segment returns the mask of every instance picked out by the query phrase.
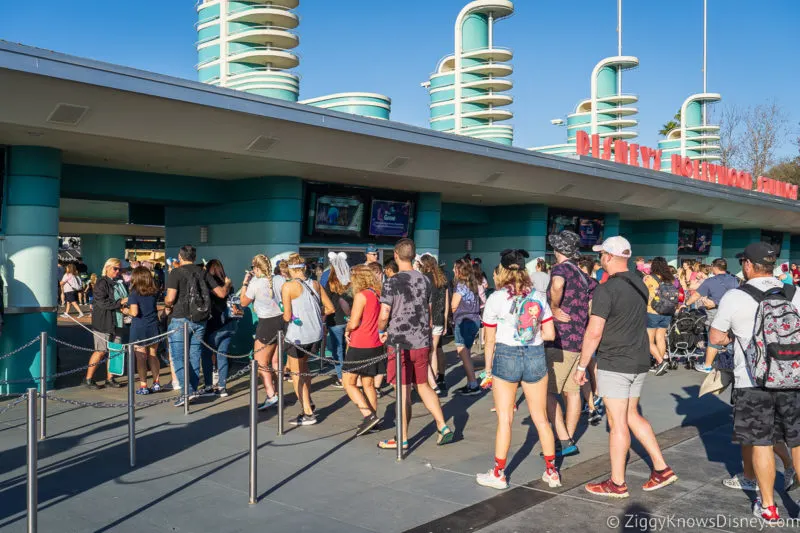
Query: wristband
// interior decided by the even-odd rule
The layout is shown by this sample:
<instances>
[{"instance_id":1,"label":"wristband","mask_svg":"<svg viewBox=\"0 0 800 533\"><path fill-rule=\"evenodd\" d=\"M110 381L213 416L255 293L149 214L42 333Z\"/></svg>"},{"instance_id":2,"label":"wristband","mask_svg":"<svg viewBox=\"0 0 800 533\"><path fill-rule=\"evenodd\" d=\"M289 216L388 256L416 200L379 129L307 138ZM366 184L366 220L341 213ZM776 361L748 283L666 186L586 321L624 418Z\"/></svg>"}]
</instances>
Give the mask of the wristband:
<instances>
[{"instance_id":1,"label":"wristband","mask_svg":"<svg viewBox=\"0 0 800 533\"><path fill-rule=\"evenodd\" d=\"M581 372L586 372L587 368L585 367L581 367L580 365L576 365L577 370Z\"/></svg>"},{"instance_id":2,"label":"wristband","mask_svg":"<svg viewBox=\"0 0 800 533\"><path fill-rule=\"evenodd\" d=\"M384 330L378 330L379 335L382 335L386 333L386 331Z\"/></svg>"}]
</instances>

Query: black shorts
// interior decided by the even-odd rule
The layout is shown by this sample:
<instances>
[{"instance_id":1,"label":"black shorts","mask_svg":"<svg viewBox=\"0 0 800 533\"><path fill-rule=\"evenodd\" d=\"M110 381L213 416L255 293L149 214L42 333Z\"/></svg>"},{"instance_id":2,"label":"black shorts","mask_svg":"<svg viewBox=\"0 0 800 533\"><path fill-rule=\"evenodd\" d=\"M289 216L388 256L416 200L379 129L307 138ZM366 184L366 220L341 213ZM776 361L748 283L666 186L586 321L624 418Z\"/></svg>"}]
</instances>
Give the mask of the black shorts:
<instances>
[{"instance_id":1,"label":"black shorts","mask_svg":"<svg viewBox=\"0 0 800 533\"><path fill-rule=\"evenodd\" d=\"M369 360L374 359L386 353L386 349L382 346L372 348L359 348L349 347L344 358L343 372L363 376L372 377L386 373L386 359L381 360L370 364L363 362Z\"/></svg>"},{"instance_id":2,"label":"black shorts","mask_svg":"<svg viewBox=\"0 0 800 533\"><path fill-rule=\"evenodd\" d=\"M321 342L316 342L309 344L303 345L287 344L286 351L287 356L297 359L302 359L309 356L309 352L315 355L319 355L320 346Z\"/></svg>"},{"instance_id":3,"label":"black shorts","mask_svg":"<svg viewBox=\"0 0 800 533\"><path fill-rule=\"evenodd\" d=\"M800 390L784 391L768 391L758 388L741 388L736 390L733 410L734 416L733 442L746 445L763 446L769 446L782 441L786 443L790 449L800 445Z\"/></svg>"},{"instance_id":4,"label":"black shorts","mask_svg":"<svg viewBox=\"0 0 800 533\"><path fill-rule=\"evenodd\" d=\"M282 314L277 316L268 318L259 318L256 330L256 339L263 344L270 345L277 344L277 333L284 330L284 323Z\"/></svg>"},{"instance_id":5,"label":"black shorts","mask_svg":"<svg viewBox=\"0 0 800 533\"><path fill-rule=\"evenodd\" d=\"M71 291L69 292L65 292L64 295L65 303L79 302L78 301L78 293L75 291Z\"/></svg>"}]
</instances>

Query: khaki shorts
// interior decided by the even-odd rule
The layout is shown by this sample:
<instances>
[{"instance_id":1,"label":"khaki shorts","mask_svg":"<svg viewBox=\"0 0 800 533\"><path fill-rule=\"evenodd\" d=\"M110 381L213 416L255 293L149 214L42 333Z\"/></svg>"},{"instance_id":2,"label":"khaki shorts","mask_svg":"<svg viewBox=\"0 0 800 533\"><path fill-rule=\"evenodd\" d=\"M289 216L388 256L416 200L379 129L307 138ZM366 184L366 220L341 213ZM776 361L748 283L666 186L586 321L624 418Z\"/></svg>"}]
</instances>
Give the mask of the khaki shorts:
<instances>
[{"instance_id":1,"label":"khaki shorts","mask_svg":"<svg viewBox=\"0 0 800 533\"><path fill-rule=\"evenodd\" d=\"M581 354L577 352L571 352L556 348L546 347L546 356L548 372L548 392L555 394L577 392L581 389L572 379L578 363Z\"/></svg>"},{"instance_id":2,"label":"khaki shorts","mask_svg":"<svg viewBox=\"0 0 800 533\"><path fill-rule=\"evenodd\" d=\"M122 338L114 334L102 333L98 332L94 332L94 352L108 352L108 342L122 343Z\"/></svg>"}]
</instances>

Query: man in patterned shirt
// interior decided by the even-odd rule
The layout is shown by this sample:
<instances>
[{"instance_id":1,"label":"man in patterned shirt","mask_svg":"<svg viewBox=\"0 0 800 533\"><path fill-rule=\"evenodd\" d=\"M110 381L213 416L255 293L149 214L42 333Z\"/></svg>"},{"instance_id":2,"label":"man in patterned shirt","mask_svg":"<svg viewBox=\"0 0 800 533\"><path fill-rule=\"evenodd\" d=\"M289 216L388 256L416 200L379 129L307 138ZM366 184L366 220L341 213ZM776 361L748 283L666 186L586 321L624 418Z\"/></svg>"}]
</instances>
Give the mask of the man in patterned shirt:
<instances>
[{"instance_id":1,"label":"man in patterned shirt","mask_svg":"<svg viewBox=\"0 0 800 533\"><path fill-rule=\"evenodd\" d=\"M584 335L589 319L589 307L593 292L598 283L583 272L575 262L580 256L580 237L572 231L565 230L557 234L549 235L548 240L554 251L557 262L551 272L551 279L548 289L548 298L554 319L556 331L555 339L545 344L548 369L548 416L553 424L557 438L556 455L566 456L578 453L573 437L580 417L581 403L580 387L571 379L580 356ZM562 411L558 394L564 399L565 415ZM594 416L600 416L595 410Z\"/></svg>"}]
</instances>

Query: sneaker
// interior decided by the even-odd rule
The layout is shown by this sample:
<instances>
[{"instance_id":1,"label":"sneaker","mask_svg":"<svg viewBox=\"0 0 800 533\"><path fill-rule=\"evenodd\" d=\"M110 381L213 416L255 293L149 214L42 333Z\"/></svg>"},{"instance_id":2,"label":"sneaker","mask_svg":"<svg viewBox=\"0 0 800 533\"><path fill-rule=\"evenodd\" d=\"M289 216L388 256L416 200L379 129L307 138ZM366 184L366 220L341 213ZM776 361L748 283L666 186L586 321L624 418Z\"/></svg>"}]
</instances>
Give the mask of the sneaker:
<instances>
[{"instance_id":1,"label":"sneaker","mask_svg":"<svg viewBox=\"0 0 800 533\"><path fill-rule=\"evenodd\" d=\"M661 363L657 365L649 371L653 372L656 376L660 376L666 373L669 367L669 361L665 358Z\"/></svg>"},{"instance_id":2,"label":"sneaker","mask_svg":"<svg viewBox=\"0 0 800 533\"><path fill-rule=\"evenodd\" d=\"M214 388L218 387L219 383L219 372L215 369L212 374L212 383Z\"/></svg>"},{"instance_id":3,"label":"sneaker","mask_svg":"<svg viewBox=\"0 0 800 533\"><path fill-rule=\"evenodd\" d=\"M560 475L557 469L553 468L547 468L543 474L541 479L548 484L550 488L561 487L561 480Z\"/></svg>"},{"instance_id":4,"label":"sneaker","mask_svg":"<svg viewBox=\"0 0 800 533\"><path fill-rule=\"evenodd\" d=\"M84 386L89 389L94 390L98 390L102 387L96 383L94 379L85 379L83 383Z\"/></svg>"},{"instance_id":5,"label":"sneaker","mask_svg":"<svg viewBox=\"0 0 800 533\"><path fill-rule=\"evenodd\" d=\"M659 472L653 470L648 481L643 486L643 491L653 491L671 484L677 481L678 477L671 468L667 467L663 471Z\"/></svg>"},{"instance_id":6,"label":"sneaker","mask_svg":"<svg viewBox=\"0 0 800 533\"><path fill-rule=\"evenodd\" d=\"M723 485L729 488L753 492L760 491L756 481L746 478L742 472L730 478L722 480Z\"/></svg>"},{"instance_id":7,"label":"sneaker","mask_svg":"<svg viewBox=\"0 0 800 533\"><path fill-rule=\"evenodd\" d=\"M784 474L784 490L788 492L792 490L797 486L795 482L796 478L796 473L794 469L790 467L790 468L785 469Z\"/></svg>"},{"instance_id":8,"label":"sneaker","mask_svg":"<svg viewBox=\"0 0 800 533\"><path fill-rule=\"evenodd\" d=\"M456 390L456 394L466 396L470 396L480 394L482 390L479 385L475 385L474 387L470 387L468 384Z\"/></svg>"},{"instance_id":9,"label":"sneaker","mask_svg":"<svg viewBox=\"0 0 800 533\"><path fill-rule=\"evenodd\" d=\"M214 387L204 387L197 392L196 397L209 397L216 396L216 393Z\"/></svg>"},{"instance_id":10,"label":"sneaker","mask_svg":"<svg viewBox=\"0 0 800 533\"><path fill-rule=\"evenodd\" d=\"M154 382L152 387L151 388L151 392L156 393L160 392L163 390L159 383L158 382Z\"/></svg>"},{"instance_id":11,"label":"sneaker","mask_svg":"<svg viewBox=\"0 0 800 533\"><path fill-rule=\"evenodd\" d=\"M141 387L137 389L135 393L138 395L146 395L150 394L151 390L146 387Z\"/></svg>"},{"instance_id":12,"label":"sneaker","mask_svg":"<svg viewBox=\"0 0 800 533\"><path fill-rule=\"evenodd\" d=\"M180 395L175 401L173 405L175 406L173 407L180 407L184 406L185 402L185 399L183 395Z\"/></svg>"},{"instance_id":13,"label":"sneaker","mask_svg":"<svg viewBox=\"0 0 800 533\"><path fill-rule=\"evenodd\" d=\"M602 397L598 395L597 394L594 398L594 402L593 402L596 409L601 409L603 404Z\"/></svg>"},{"instance_id":14,"label":"sneaker","mask_svg":"<svg viewBox=\"0 0 800 533\"><path fill-rule=\"evenodd\" d=\"M221 388L217 387L214 392L220 398L224 398L229 396L229 394L226 388Z\"/></svg>"},{"instance_id":15,"label":"sneaker","mask_svg":"<svg viewBox=\"0 0 800 533\"><path fill-rule=\"evenodd\" d=\"M584 486L586 491L592 494L604 496L612 498L628 498L629 494L626 483L618 485L610 479L597 483L588 483Z\"/></svg>"},{"instance_id":16,"label":"sneaker","mask_svg":"<svg viewBox=\"0 0 800 533\"><path fill-rule=\"evenodd\" d=\"M371 414L363 418L362 422L357 428L355 436L359 436L363 435L371 430L375 426L380 423L380 419L374 414Z\"/></svg>"},{"instance_id":17,"label":"sneaker","mask_svg":"<svg viewBox=\"0 0 800 533\"><path fill-rule=\"evenodd\" d=\"M278 395L276 394L271 397L267 398L266 398L262 404L258 406L258 410L264 410L277 404L278 402Z\"/></svg>"},{"instance_id":18,"label":"sneaker","mask_svg":"<svg viewBox=\"0 0 800 533\"><path fill-rule=\"evenodd\" d=\"M753 515L763 520L766 524L771 526L778 525L780 520L780 516L777 510L777 506L773 505L768 507L763 507L760 498L757 498L754 504L753 511Z\"/></svg>"},{"instance_id":19,"label":"sneaker","mask_svg":"<svg viewBox=\"0 0 800 533\"><path fill-rule=\"evenodd\" d=\"M579 450L577 446L574 442L570 440L566 446L562 445L561 441L556 440L555 447L556 448L555 453L556 457L566 457L579 454ZM544 452L540 452L539 456L544 457Z\"/></svg>"},{"instance_id":20,"label":"sneaker","mask_svg":"<svg viewBox=\"0 0 800 533\"><path fill-rule=\"evenodd\" d=\"M599 425L601 423L602 419L602 415L597 408L596 410L591 411L589 415L588 421L590 425L595 426Z\"/></svg>"},{"instance_id":21,"label":"sneaker","mask_svg":"<svg viewBox=\"0 0 800 533\"><path fill-rule=\"evenodd\" d=\"M708 374L709 373L713 370L713 366L708 366L703 362L699 362L694 365L694 370L704 373Z\"/></svg>"},{"instance_id":22,"label":"sneaker","mask_svg":"<svg viewBox=\"0 0 800 533\"><path fill-rule=\"evenodd\" d=\"M493 469L491 469L486 473L480 473L476 475L476 481L479 485L494 488L500 490L508 489L509 485L505 475L503 471L500 472L500 475L496 476Z\"/></svg>"},{"instance_id":23,"label":"sneaker","mask_svg":"<svg viewBox=\"0 0 800 533\"><path fill-rule=\"evenodd\" d=\"M114 377L110 377L107 381L107 385L114 388L123 388L124 386L123 384L117 381Z\"/></svg>"},{"instance_id":24,"label":"sneaker","mask_svg":"<svg viewBox=\"0 0 800 533\"><path fill-rule=\"evenodd\" d=\"M299 414L296 418L291 420L290 424L294 426L304 426L313 425L317 423L317 418L315 414L308 415L304 414Z\"/></svg>"},{"instance_id":25,"label":"sneaker","mask_svg":"<svg viewBox=\"0 0 800 533\"><path fill-rule=\"evenodd\" d=\"M65 312L60 315L65 318L70 318L70 317L69 313Z\"/></svg>"},{"instance_id":26,"label":"sneaker","mask_svg":"<svg viewBox=\"0 0 800 533\"><path fill-rule=\"evenodd\" d=\"M339 389L343 389L345 387L340 379L336 379L333 384L332 386L335 388Z\"/></svg>"},{"instance_id":27,"label":"sneaker","mask_svg":"<svg viewBox=\"0 0 800 533\"><path fill-rule=\"evenodd\" d=\"M85 314L81 312L78 316L77 318L79 318L79 319L84 317L85 315Z\"/></svg>"}]
</instances>

